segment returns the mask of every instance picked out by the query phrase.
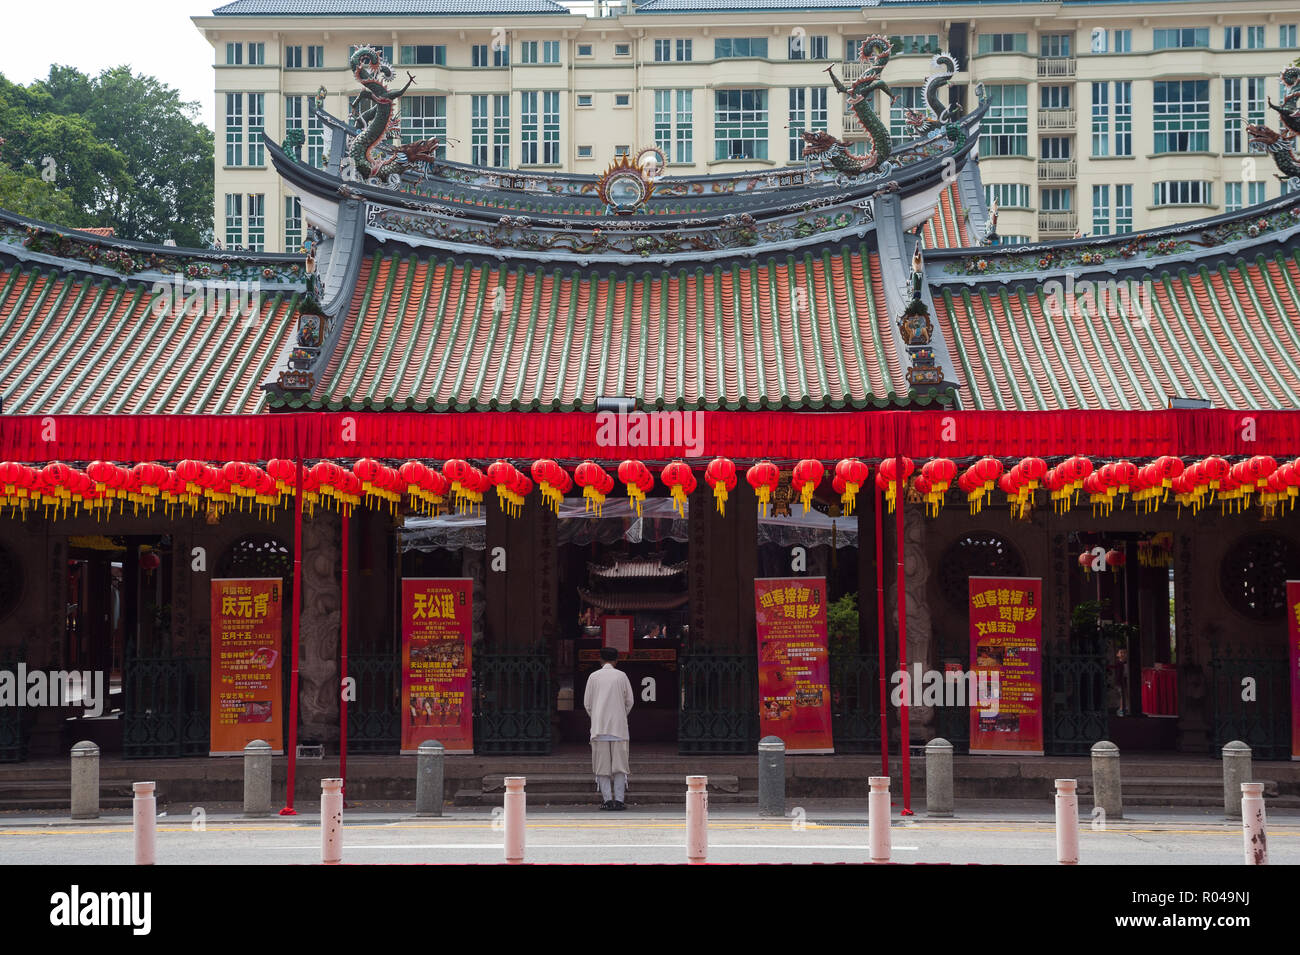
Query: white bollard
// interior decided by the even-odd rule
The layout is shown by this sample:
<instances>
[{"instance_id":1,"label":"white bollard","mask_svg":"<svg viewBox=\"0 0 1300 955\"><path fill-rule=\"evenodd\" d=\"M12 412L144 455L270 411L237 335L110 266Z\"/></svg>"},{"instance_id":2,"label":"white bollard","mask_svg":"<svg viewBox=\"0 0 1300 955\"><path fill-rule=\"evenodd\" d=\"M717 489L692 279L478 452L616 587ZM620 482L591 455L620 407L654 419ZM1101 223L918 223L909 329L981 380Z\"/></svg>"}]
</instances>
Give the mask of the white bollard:
<instances>
[{"instance_id":1,"label":"white bollard","mask_svg":"<svg viewBox=\"0 0 1300 955\"><path fill-rule=\"evenodd\" d=\"M133 820L135 865L154 865L156 858L156 782L135 782L133 786Z\"/></svg>"},{"instance_id":2,"label":"white bollard","mask_svg":"<svg viewBox=\"0 0 1300 955\"><path fill-rule=\"evenodd\" d=\"M1057 847L1058 864L1077 865L1079 860L1079 838L1077 780L1071 779L1056 779L1055 783L1056 789L1055 800Z\"/></svg>"},{"instance_id":3,"label":"white bollard","mask_svg":"<svg viewBox=\"0 0 1300 955\"><path fill-rule=\"evenodd\" d=\"M323 865L336 865L342 863L343 837L342 830L343 798L342 787L344 781L340 778L322 778L321 783L321 860Z\"/></svg>"},{"instance_id":4,"label":"white bollard","mask_svg":"<svg viewBox=\"0 0 1300 955\"><path fill-rule=\"evenodd\" d=\"M517 776L505 778L506 790L504 798L505 842L505 859L508 864L522 864L525 856L526 802L525 785L526 777Z\"/></svg>"},{"instance_id":5,"label":"white bollard","mask_svg":"<svg viewBox=\"0 0 1300 955\"><path fill-rule=\"evenodd\" d=\"M886 776L869 777L870 792L868 797L870 858L872 862L889 862L891 857L891 834L890 777Z\"/></svg>"},{"instance_id":6,"label":"white bollard","mask_svg":"<svg viewBox=\"0 0 1300 955\"><path fill-rule=\"evenodd\" d=\"M1246 865L1268 865L1268 856L1266 834L1266 817L1262 783L1254 782L1241 783L1242 798L1241 803L1245 861Z\"/></svg>"},{"instance_id":7,"label":"white bollard","mask_svg":"<svg viewBox=\"0 0 1300 955\"><path fill-rule=\"evenodd\" d=\"M687 776L686 812L687 816L687 858L689 864L703 864L707 863L708 845L708 810L707 775Z\"/></svg>"}]
</instances>

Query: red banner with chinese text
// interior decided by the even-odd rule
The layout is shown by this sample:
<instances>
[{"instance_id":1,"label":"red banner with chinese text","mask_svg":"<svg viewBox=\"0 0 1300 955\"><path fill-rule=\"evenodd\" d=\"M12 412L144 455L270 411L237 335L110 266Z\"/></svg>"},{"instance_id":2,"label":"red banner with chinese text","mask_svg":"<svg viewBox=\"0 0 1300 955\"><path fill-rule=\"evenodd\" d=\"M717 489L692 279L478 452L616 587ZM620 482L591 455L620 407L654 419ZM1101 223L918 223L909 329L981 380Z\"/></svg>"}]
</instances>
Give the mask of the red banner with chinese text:
<instances>
[{"instance_id":1,"label":"red banner with chinese text","mask_svg":"<svg viewBox=\"0 0 1300 955\"><path fill-rule=\"evenodd\" d=\"M283 583L282 578L212 579L211 585L210 750L210 755L240 755L248 743L260 739L270 744L274 754L283 755L282 665L281 667Z\"/></svg>"},{"instance_id":2,"label":"red banner with chinese text","mask_svg":"<svg viewBox=\"0 0 1300 955\"><path fill-rule=\"evenodd\" d=\"M472 606L472 579L406 578L402 582L402 713L401 754L415 754L421 742L432 740L442 743L447 754L473 754L471 673Z\"/></svg>"},{"instance_id":3,"label":"red banner with chinese text","mask_svg":"<svg viewBox=\"0 0 1300 955\"><path fill-rule=\"evenodd\" d=\"M1292 742L1292 760L1300 760L1300 581L1286 581L1288 617L1288 635L1291 700Z\"/></svg>"},{"instance_id":4,"label":"red banner with chinese text","mask_svg":"<svg viewBox=\"0 0 1300 955\"><path fill-rule=\"evenodd\" d=\"M1043 755L1042 638L1042 611L1041 578L971 577L969 583L971 670L977 674L977 685L987 689L970 712L970 754Z\"/></svg>"},{"instance_id":5,"label":"red banner with chinese text","mask_svg":"<svg viewBox=\"0 0 1300 955\"><path fill-rule=\"evenodd\" d=\"M759 661L760 728L762 736L777 736L785 742L787 754L834 753L829 700L829 668L825 577L808 578L759 578L754 580Z\"/></svg>"}]
</instances>

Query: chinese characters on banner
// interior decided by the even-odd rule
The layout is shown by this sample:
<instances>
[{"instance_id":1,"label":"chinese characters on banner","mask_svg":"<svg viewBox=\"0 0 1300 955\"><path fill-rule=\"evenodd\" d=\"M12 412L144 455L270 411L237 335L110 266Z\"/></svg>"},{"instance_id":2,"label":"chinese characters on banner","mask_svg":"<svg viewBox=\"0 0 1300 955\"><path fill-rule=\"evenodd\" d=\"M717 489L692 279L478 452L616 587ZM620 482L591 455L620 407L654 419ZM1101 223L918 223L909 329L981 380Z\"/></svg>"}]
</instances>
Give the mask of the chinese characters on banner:
<instances>
[{"instance_id":1,"label":"chinese characters on banner","mask_svg":"<svg viewBox=\"0 0 1300 955\"><path fill-rule=\"evenodd\" d=\"M1287 581L1286 585L1288 616L1288 635L1291 699L1292 733L1292 760L1300 760L1300 581Z\"/></svg>"},{"instance_id":2,"label":"chinese characters on banner","mask_svg":"<svg viewBox=\"0 0 1300 955\"><path fill-rule=\"evenodd\" d=\"M971 670L977 672L979 685L996 687L994 700L980 700L970 711L970 750L971 754L1043 755L1042 642L1042 611L1041 578L970 577L969 582L970 605Z\"/></svg>"},{"instance_id":3,"label":"chinese characters on banner","mask_svg":"<svg viewBox=\"0 0 1300 955\"><path fill-rule=\"evenodd\" d=\"M415 754L421 742L432 740L440 742L448 753L473 754L471 681L472 587L471 579L405 578L402 582L402 713L401 754Z\"/></svg>"},{"instance_id":4,"label":"chinese characters on banner","mask_svg":"<svg viewBox=\"0 0 1300 955\"><path fill-rule=\"evenodd\" d=\"M269 743L277 756L283 752L282 670L281 666L283 582L281 578L211 580L210 749L210 755L241 755L247 743L260 739Z\"/></svg>"},{"instance_id":5,"label":"chinese characters on banner","mask_svg":"<svg viewBox=\"0 0 1300 955\"><path fill-rule=\"evenodd\" d=\"M825 578L755 578L756 617L759 654L760 735L775 735L784 741L787 753L833 753L829 693L829 669Z\"/></svg>"}]
</instances>

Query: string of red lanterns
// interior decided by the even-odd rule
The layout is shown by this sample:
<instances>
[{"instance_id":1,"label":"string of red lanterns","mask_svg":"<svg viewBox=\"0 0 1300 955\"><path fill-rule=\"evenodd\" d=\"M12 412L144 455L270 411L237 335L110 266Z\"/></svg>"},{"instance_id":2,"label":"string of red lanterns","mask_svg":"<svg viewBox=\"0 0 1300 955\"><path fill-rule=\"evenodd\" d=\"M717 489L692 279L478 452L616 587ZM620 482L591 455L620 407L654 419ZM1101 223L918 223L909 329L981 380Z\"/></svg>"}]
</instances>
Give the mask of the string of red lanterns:
<instances>
[{"instance_id":1,"label":"string of red lanterns","mask_svg":"<svg viewBox=\"0 0 1300 955\"><path fill-rule=\"evenodd\" d=\"M598 514L616 479L595 461L583 461L571 476L557 461L544 459L533 462L527 475L508 460L496 460L484 472L461 458L445 461L441 469L414 459L395 467L364 457L348 468L332 461L317 461L298 475L295 461L275 458L264 463L180 461L172 468L149 461L130 466L95 460L82 469L58 462L39 467L0 461L0 508L22 518L38 512L46 517L151 513L160 508L168 516L185 512L250 512L264 517L293 500L300 482L306 511L321 505L345 513L360 505L395 513L400 504L416 513L434 515L452 506L458 513L480 513L484 494L495 487L503 512L517 518L535 487L553 512L575 484ZM1043 459L1028 456L1007 467L1000 459L985 456L958 474L958 464L947 458L930 459L916 474L914 461L904 457L900 482L897 458L882 459L875 478L891 509L905 487L924 501L927 515L937 516L954 481L975 515L991 500L994 487L1004 492L1012 517L1026 519L1044 489L1056 513L1064 514L1086 497L1095 517L1132 505L1136 513L1150 514L1171 503L1194 514L1217 502L1223 513L1241 513L1255 505L1269 515L1293 506L1300 491L1300 458L1284 462L1263 454L1231 463L1216 455L1189 463L1168 454L1141 466L1122 459L1096 467L1087 456L1073 456L1049 468ZM872 470L858 458L846 458L835 463L829 484L850 516ZM675 459L659 473L678 513L685 517L687 500L698 484L692 467ZM616 470L638 515L656 480L646 463L627 459ZM721 514L738 481L735 461L719 456L706 465L704 474ZM806 458L794 464L791 481L807 512L828 471L821 461ZM761 459L744 472L766 516L782 475L776 463Z\"/></svg>"}]
</instances>

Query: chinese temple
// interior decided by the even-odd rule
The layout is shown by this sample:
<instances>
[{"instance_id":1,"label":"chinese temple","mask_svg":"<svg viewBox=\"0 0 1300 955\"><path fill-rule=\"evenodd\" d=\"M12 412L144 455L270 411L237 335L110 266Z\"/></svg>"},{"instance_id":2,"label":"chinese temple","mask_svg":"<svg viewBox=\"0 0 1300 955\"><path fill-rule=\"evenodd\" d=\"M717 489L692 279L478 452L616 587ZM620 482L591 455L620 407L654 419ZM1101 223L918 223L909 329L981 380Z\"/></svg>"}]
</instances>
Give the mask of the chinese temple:
<instances>
[{"instance_id":1,"label":"chinese temple","mask_svg":"<svg viewBox=\"0 0 1300 955\"><path fill-rule=\"evenodd\" d=\"M373 49L357 50L352 65L362 93L350 118L318 113L328 137L323 165L308 165L297 142L265 144L277 172L299 197L310 232L302 255L166 248L0 215L0 665L111 672L110 705L94 721L67 710L0 709L0 762L51 756L86 737L130 759L208 755L212 578L281 578L286 752L303 742L354 753L398 752L402 579L464 577L472 581L474 751L541 756L582 740L581 682L614 617L640 679L655 677L640 738L693 754L753 754L759 733L756 578L825 576L827 603L854 612L831 619L829 694L835 753L877 753L938 736L968 746L967 711L886 703L887 674L910 666L971 668L970 578L1041 577L1043 742L1048 755L1085 755L1092 743L1208 756L1232 738L1249 741L1258 760L1291 756L1286 581L1300 578L1300 194L1291 139L1254 127L1294 188L1261 206L1153 231L1007 247L984 200L977 151L984 101L931 100L906 142L893 141L872 108L882 69L867 41L860 78L841 90L873 136L865 152L810 131L802 164L741 173L674 178L655 147L615 157L601 176L476 167L439 158L436 141L393 144L391 70ZM929 90L942 89L952 61L939 55ZM1257 700L1242 703L1242 676L1257 680ZM354 680L355 696L340 704L339 679Z\"/></svg>"}]
</instances>

